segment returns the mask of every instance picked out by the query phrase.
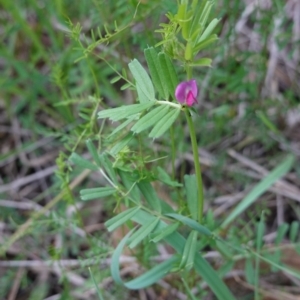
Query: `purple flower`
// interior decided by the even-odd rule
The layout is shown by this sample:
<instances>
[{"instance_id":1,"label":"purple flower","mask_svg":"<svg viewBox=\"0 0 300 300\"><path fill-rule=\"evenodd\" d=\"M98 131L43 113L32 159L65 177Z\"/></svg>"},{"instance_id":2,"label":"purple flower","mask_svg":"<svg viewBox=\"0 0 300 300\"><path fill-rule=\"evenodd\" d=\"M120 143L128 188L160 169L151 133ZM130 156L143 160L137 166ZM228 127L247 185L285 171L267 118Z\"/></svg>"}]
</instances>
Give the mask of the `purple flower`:
<instances>
[{"instance_id":1,"label":"purple flower","mask_svg":"<svg viewBox=\"0 0 300 300\"><path fill-rule=\"evenodd\" d=\"M178 101L183 104L186 104L187 106L191 106L195 103L198 103L196 98L198 93L198 89L196 80L194 79L191 80L182 82L177 85L175 92L175 96Z\"/></svg>"}]
</instances>

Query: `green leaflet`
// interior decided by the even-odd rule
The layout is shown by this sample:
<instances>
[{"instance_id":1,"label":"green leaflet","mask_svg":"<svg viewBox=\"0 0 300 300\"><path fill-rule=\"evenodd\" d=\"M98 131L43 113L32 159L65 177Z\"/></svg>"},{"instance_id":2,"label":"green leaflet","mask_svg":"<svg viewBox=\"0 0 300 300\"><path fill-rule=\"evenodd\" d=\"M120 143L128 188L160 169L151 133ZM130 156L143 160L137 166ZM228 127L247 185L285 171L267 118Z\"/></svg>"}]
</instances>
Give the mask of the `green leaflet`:
<instances>
[{"instance_id":1,"label":"green leaflet","mask_svg":"<svg viewBox=\"0 0 300 300\"><path fill-rule=\"evenodd\" d=\"M189 66L196 66L200 67L203 66L210 67L212 62L212 59L208 58L202 58L200 59L195 61L189 64Z\"/></svg>"},{"instance_id":2,"label":"green leaflet","mask_svg":"<svg viewBox=\"0 0 300 300\"><path fill-rule=\"evenodd\" d=\"M207 47L214 42L218 40L218 36L215 34L212 35L198 43L197 43L193 49L194 53L198 53L201 50Z\"/></svg>"},{"instance_id":3,"label":"green leaflet","mask_svg":"<svg viewBox=\"0 0 300 300\"><path fill-rule=\"evenodd\" d=\"M92 140L88 139L87 141L86 139L86 144L89 151L93 158L93 159L96 163L98 167L101 167L101 164L99 156L98 151L94 145Z\"/></svg>"},{"instance_id":4,"label":"green leaflet","mask_svg":"<svg viewBox=\"0 0 300 300\"><path fill-rule=\"evenodd\" d=\"M157 138L161 136L166 131L170 128L177 118L180 112L180 109L173 109L172 107L171 111L170 111L154 126L149 135L149 137L153 138Z\"/></svg>"},{"instance_id":5,"label":"green leaflet","mask_svg":"<svg viewBox=\"0 0 300 300\"><path fill-rule=\"evenodd\" d=\"M219 21L219 20L215 18L215 19L212 20L203 33L199 39L198 42L199 43L203 41L210 36L212 32L215 28L217 25Z\"/></svg>"},{"instance_id":6,"label":"green leaflet","mask_svg":"<svg viewBox=\"0 0 300 300\"><path fill-rule=\"evenodd\" d=\"M133 137L133 133L129 132L131 133L129 133L112 147L109 151L110 154L114 156L118 154L131 140Z\"/></svg>"},{"instance_id":7,"label":"green leaflet","mask_svg":"<svg viewBox=\"0 0 300 300\"><path fill-rule=\"evenodd\" d=\"M189 211L193 220L198 220L199 205L198 200L198 191L197 186L196 179L195 175L185 175L184 178L186 194L188 207Z\"/></svg>"},{"instance_id":8,"label":"green leaflet","mask_svg":"<svg viewBox=\"0 0 300 300\"><path fill-rule=\"evenodd\" d=\"M179 214L173 213L167 213L165 215L173 218L183 223L198 232L207 236L212 237L213 235L213 233L207 228L200 224L194 220Z\"/></svg>"},{"instance_id":9,"label":"green leaflet","mask_svg":"<svg viewBox=\"0 0 300 300\"><path fill-rule=\"evenodd\" d=\"M133 120L137 118L137 115L133 115L129 117L128 118L128 119L115 128L112 133L108 136L108 138L112 137L112 136L120 131L130 124Z\"/></svg>"},{"instance_id":10,"label":"green leaflet","mask_svg":"<svg viewBox=\"0 0 300 300\"><path fill-rule=\"evenodd\" d=\"M142 241L149 236L149 235L155 228L161 219L157 218L153 220L151 220L148 222L146 222L136 231L134 233L130 238L129 240L130 244L129 243L129 248L133 248L135 247Z\"/></svg>"},{"instance_id":11,"label":"green leaflet","mask_svg":"<svg viewBox=\"0 0 300 300\"><path fill-rule=\"evenodd\" d=\"M107 227L108 231L112 231L126 222L132 218L140 209L140 207L138 206L127 210L126 210L105 222L105 226Z\"/></svg>"},{"instance_id":12,"label":"green leaflet","mask_svg":"<svg viewBox=\"0 0 300 300\"><path fill-rule=\"evenodd\" d=\"M155 93L153 85L151 80L149 76L146 71L139 62L138 60L134 59L133 61L128 64L130 70L136 82L136 87L140 103L146 103L149 101L154 101L155 99Z\"/></svg>"},{"instance_id":13,"label":"green leaflet","mask_svg":"<svg viewBox=\"0 0 300 300\"><path fill-rule=\"evenodd\" d=\"M149 181L144 180L139 182L138 181L137 185L139 189L145 198L147 202L155 211L160 212L161 212L161 201L158 197L156 192Z\"/></svg>"},{"instance_id":14,"label":"green leaflet","mask_svg":"<svg viewBox=\"0 0 300 300\"><path fill-rule=\"evenodd\" d=\"M111 187L103 187L99 188L85 189L80 191L80 195L82 200L89 200L102 198L110 195L116 192L116 189Z\"/></svg>"},{"instance_id":15,"label":"green leaflet","mask_svg":"<svg viewBox=\"0 0 300 300\"><path fill-rule=\"evenodd\" d=\"M163 81L165 84L169 94L170 95L175 99L175 90L179 82L176 71L169 57L164 53L159 53L158 55L160 64L162 71Z\"/></svg>"},{"instance_id":16,"label":"green leaflet","mask_svg":"<svg viewBox=\"0 0 300 300\"><path fill-rule=\"evenodd\" d=\"M113 165L109 158L107 153L104 153L99 156L99 157L101 164L101 165L109 176L112 181L116 184L118 183L118 182L115 170L114 171Z\"/></svg>"},{"instance_id":17,"label":"green leaflet","mask_svg":"<svg viewBox=\"0 0 300 300\"><path fill-rule=\"evenodd\" d=\"M117 121L122 119L127 118L133 115L141 112L149 108L156 103L153 101L140 104L136 104L118 107L116 108L108 109L101 111L97 114L99 119L104 118L108 118L113 121Z\"/></svg>"},{"instance_id":18,"label":"green leaflet","mask_svg":"<svg viewBox=\"0 0 300 300\"><path fill-rule=\"evenodd\" d=\"M180 223L178 222L168 225L168 226L157 231L152 233L150 236L152 242L156 243L163 239L167 236L173 233L178 227Z\"/></svg>"},{"instance_id":19,"label":"green leaflet","mask_svg":"<svg viewBox=\"0 0 300 300\"><path fill-rule=\"evenodd\" d=\"M180 269L178 270L185 268L186 270L190 270L193 266L197 247L197 238L198 232L194 230L192 230L189 235L184 246L184 248L180 264L178 268Z\"/></svg>"},{"instance_id":20,"label":"green leaflet","mask_svg":"<svg viewBox=\"0 0 300 300\"><path fill-rule=\"evenodd\" d=\"M145 56L153 83L161 98L163 99L167 99L169 95L169 94L168 90L166 86L166 82L164 81L165 77L162 73L162 69L160 63L158 55L156 51L152 46L151 48L145 49L144 52Z\"/></svg>"},{"instance_id":21,"label":"green leaflet","mask_svg":"<svg viewBox=\"0 0 300 300\"><path fill-rule=\"evenodd\" d=\"M169 108L169 106L167 105L159 105L159 106L155 108L151 111L138 120L138 122L130 129L136 133L140 133L141 131L145 130L150 127L157 123L163 116L165 116Z\"/></svg>"},{"instance_id":22,"label":"green leaflet","mask_svg":"<svg viewBox=\"0 0 300 300\"><path fill-rule=\"evenodd\" d=\"M79 155L74 152L73 152L70 157L69 160L76 165L82 168L87 169L94 171L98 171L99 169L99 168L88 160L83 158Z\"/></svg>"}]
</instances>

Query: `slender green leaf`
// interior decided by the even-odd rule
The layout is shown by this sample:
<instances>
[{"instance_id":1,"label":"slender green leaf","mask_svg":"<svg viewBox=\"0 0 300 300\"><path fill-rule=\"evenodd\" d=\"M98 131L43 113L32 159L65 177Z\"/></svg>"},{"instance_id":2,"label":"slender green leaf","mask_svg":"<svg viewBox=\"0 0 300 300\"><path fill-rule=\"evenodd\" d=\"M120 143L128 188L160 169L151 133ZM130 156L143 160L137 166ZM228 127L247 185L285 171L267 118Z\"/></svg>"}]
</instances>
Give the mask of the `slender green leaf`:
<instances>
[{"instance_id":1,"label":"slender green leaf","mask_svg":"<svg viewBox=\"0 0 300 300\"><path fill-rule=\"evenodd\" d=\"M132 140L133 136L133 133L128 133L124 138L113 146L109 151L111 155L116 156L124 147L128 145L128 143Z\"/></svg>"},{"instance_id":2,"label":"slender green leaf","mask_svg":"<svg viewBox=\"0 0 300 300\"><path fill-rule=\"evenodd\" d=\"M145 288L157 282L162 278L169 274L174 265L178 259L175 255L162 263L158 264L153 268L147 272L135 279L125 284L127 288L136 290Z\"/></svg>"},{"instance_id":3,"label":"slender green leaf","mask_svg":"<svg viewBox=\"0 0 300 300\"><path fill-rule=\"evenodd\" d=\"M170 59L166 54L161 52L158 56L159 56L160 65L161 65L163 81L165 84L168 90L169 95L171 95L175 100L175 90L179 82L176 71Z\"/></svg>"},{"instance_id":4,"label":"slender green leaf","mask_svg":"<svg viewBox=\"0 0 300 300\"><path fill-rule=\"evenodd\" d=\"M126 210L105 222L105 226L107 227L108 231L112 231L126 222L134 216L140 209L139 205L138 207L136 207Z\"/></svg>"},{"instance_id":5,"label":"slender green leaf","mask_svg":"<svg viewBox=\"0 0 300 300\"><path fill-rule=\"evenodd\" d=\"M94 277L90 267L87 269L89 269L90 277L91 275L95 288L96 289L99 300L104 300L104 299L97 283Z\"/></svg>"},{"instance_id":6,"label":"slender green leaf","mask_svg":"<svg viewBox=\"0 0 300 300\"><path fill-rule=\"evenodd\" d=\"M172 187L181 187L184 186L180 183L176 181L172 180L168 173L163 169L161 167L157 167L158 173L158 179L162 182Z\"/></svg>"},{"instance_id":7,"label":"slender green leaf","mask_svg":"<svg viewBox=\"0 0 300 300\"><path fill-rule=\"evenodd\" d=\"M255 280L255 271L253 265L252 258L248 258L247 260L246 258L245 269L245 276L248 283L253 285Z\"/></svg>"},{"instance_id":8,"label":"slender green leaf","mask_svg":"<svg viewBox=\"0 0 300 300\"><path fill-rule=\"evenodd\" d=\"M164 78L162 75L162 71L160 63L158 56L158 54L155 49L152 47L144 50L145 57L147 62L151 77L152 77L153 83L161 98L163 99L167 99L168 97L168 90L165 85Z\"/></svg>"},{"instance_id":9,"label":"slender green leaf","mask_svg":"<svg viewBox=\"0 0 300 300\"><path fill-rule=\"evenodd\" d=\"M139 177L135 177L131 172L127 172L122 170L119 170L119 174L122 180L122 182L132 200L137 204L140 204L141 202L141 196L140 191L137 186L136 184L139 179Z\"/></svg>"},{"instance_id":10,"label":"slender green leaf","mask_svg":"<svg viewBox=\"0 0 300 300\"><path fill-rule=\"evenodd\" d=\"M178 259L176 256L174 256L162 263L157 265L153 268L139 277L132 280L126 283L122 281L120 274L120 266L119 261L123 250L129 238L133 231L130 231L121 241L118 245L114 252L112 256L111 263L111 273L113 278L117 284L125 285L129 289L136 290L145 288L157 282L167 274L169 273Z\"/></svg>"},{"instance_id":11,"label":"slender green leaf","mask_svg":"<svg viewBox=\"0 0 300 300\"><path fill-rule=\"evenodd\" d=\"M136 86L138 94L139 100L142 103L155 100L155 93L153 85L149 76L146 71L138 61L138 60L134 59L133 61L128 64L130 70L136 82Z\"/></svg>"},{"instance_id":12,"label":"slender green leaf","mask_svg":"<svg viewBox=\"0 0 300 300\"><path fill-rule=\"evenodd\" d=\"M281 223L277 231L277 235L275 241L275 245L279 245L280 244L287 233L289 228L289 225L286 223Z\"/></svg>"},{"instance_id":13,"label":"slender green leaf","mask_svg":"<svg viewBox=\"0 0 300 300\"><path fill-rule=\"evenodd\" d=\"M187 199L187 203L189 211L193 220L198 220L199 205L198 200L198 192L196 179L195 175L185 175L184 177L185 187Z\"/></svg>"},{"instance_id":14,"label":"slender green leaf","mask_svg":"<svg viewBox=\"0 0 300 300\"><path fill-rule=\"evenodd\" d=\"M210 67L212 62L212 59L208 58L202 58L200 59L195 61L189 64L189 66L200 67L205 66Z\"/></svg>"},{"instance_id":15,"label":"slender green leaf","mask_svg":"<svg viewBox=\"0 0 300 300\"><path fill-rule=\"evenodd\" d=\"M164 228L162 228L158 231L155 232L151 234L150 238L152 242L156 243L163 239L167 236L173 233L178 227L180 223L177 222L172 224Z\"/></svg>"},{"instance_id":16,"label":"slender green leaf","mask_svg":"<svg viewBox=\"0 0 300 300\"><path fill-rule=\"evenodd\" d=\"M98 151L94 145L93 141L89 139L86 142L87 147L94 160L98 167L101 167L101 164L99 156Z\"/></svg>"},{"instance_id":17,"label":"slender green leaf","mask_svg":"<svg viewBox=\"0 0 300 300\"><path fill-rule=\"evenodd\" d=\"M181 222L200 233L210 237L214 236L213 235L213 233L207 228L200 224L194 220L179 214L173 213L167 213L169 214L165 214L165 215L173 218Z\"/></svg>"},{"instance_id":18,"label":"slender green leaf","mask_svg":"<svg viewBox=\"0 0 300 300\"><path fill-rule=\"evenodd\" d=\"M195 54L209 46L211 44L218 40L218 36L215 34L214 34L210 36L204 40L196 44L193 49L194 53Z\"/></svg>"},{"instance_id":19,"label":"slender green leaf","mask_svg":"<svg viewBox=\"0 0 300 300\"><path fill-rule=\"evenodd\" d=\"M149 181L143 180L144 181L139 181L137 184L138 187L145 198L147 202L155 211L160 212L161 212L161 201L157 195L157 194Z\"/></svg>"},{"instance_id":20,"label":"slender green leaf","mask_svg":"<svg viewBox=\"0 0 300 300\"><path fill-rule=\"evenodd\" d=\"M100 170L99 169L99 168L88 160L83 158L77 154L73 152L70 157L69 160L76 165L82 168L87 169L94 171Z\"/></svg>"},{"instance_id":21,"label":"slender green leaf","mask_svg":"<svg viewBox=\"0 0 300 300\"><path fill-rule=\"evenodd\" d=\"M136 133L139 133L144 130L152 126L162 119L161 118L165 116L169 108L169 106L167 105L161 105L155 108L151 111L138 120L138 122L130 129Z\"/></svg>"},{"instance_id":22,"label":"slender green leaf","mask_svg":"<svg viewBox=\"0 0 300 300\"><path fill-rule=\"evenodd\" d=\"M285 175L293 166L295 159L293 155L289 155L285 160L265 177L259 184L255 186L252 190L235 208L229 215L222 224L221 227L225 227L235 219L239 215L243 212L261 196L265 192L279 179Z\"/></svg>"},{"instance_id":23,"label":"slender green leaf","mask_svg":"<svg viewBox=\"0 0 300 300\"><path fill-rule=\"evenodd\" d=\"M193 230L192 230L189 235L184 246L184 248L181 260L179 267L179 270L185 268L186 270L190 270L193 266L197 247L197 238L198 232Z\"/></svg>"},{"instance_id":24,"label":"slender green leaf","mask_svg":"<svg viewBox=\"0 0 300 300\"><path fill-rule=\"evenodd\" d=\"M113 121L117 121L131 116L141 112L151 107L156 102L153 101L140 104L135 104L109 109L103 110L98 113L98 117L99 119L104 118L108 118L112 120Z\"/></svg>"},{"instance_id":25,"label":"slender green leaf","mask_svg":"<svg viewBox=\"0 0 300 300\"><path fill-rule=\"evenodd\" d=\"M199 37L198 43L203 41L209 37L219 22L221 20L219 20L215 18L215 19L212 20L203 33L200 38Z\"/></svg>"},{"instance_id":26,"label":"slender green leaf","mask_svg":"<svg viewBox=\"0 0 300 300\"><path fill-rule=\"evenodd\" d=\"M108 138L112 137L112 136L120 131L130 124L133 120L137 118L137 115L133 115L129 117L126 121L122 123L114 129L112 133L108 136Z\"/></svg>"},{"instance_id":27,"label":"slender green leaf","mask_svg":"<svg viewBox=\"0 0 300 300\"><path fill-rule=\"evenodd\" d=\"M116 192L116 189L111 187L104 187L100 188L86 189L80 191L80 195L82 200L89 200L102 198L107 196L111 195Z\"/></svg>"},{"instance_id":28,"label":"slender green leaf","mask_svg":"<svg viewBox=\"0 0 300 300\"><path fill-rule=\"evenodd\" d=\"M124 284L121 278L120 274L120 270L119 260L123 250L130 236L133 232L135 230L132 230L126 234L119 243L114 252L113 253L111 260L111 267L110 265L111 273L113 278L116 283L122 285Z\"/></svg>"},{"instance_id":29,"label":"slender green leaf","mask_svg":"<svg viewBox=\"0 0 300 300\"><path fill-rule=\"evenodd\" d=\"M149 137L153 138L157 138L161 136L166 131L170 128L177 118L180 112L180 109L171 109L171 111L170 111L154 126L149 135Z\"/></svg>"},{"instance_id":30,"label":"slender green leaf","mask_svg":"<svg viewBox=\"0 0 300 300\"><path fill-rule=\"evenodd\" d=\"M130 237L129 242L130 240L129 248L133 248L135 247L142 241L147 237L149 236L149 235L155 228L161 219L157 218L153 220L152 220L149 222L143 224L141 228L140 228Z\"/></svg>"},{"instance_id":31,"label":"slender green leaf","mask_svg":"<svg viewBox=\"0 0 300 300\"><path fill-rule=\"evenodd\" d=\"M118 181L117 178L116 173L113 167L113 165L109 158L107 153L104 153L100 155L99 158L102 166L108 175L111 180L112 180L116 185Z\"/></svg>"}]
</instances>

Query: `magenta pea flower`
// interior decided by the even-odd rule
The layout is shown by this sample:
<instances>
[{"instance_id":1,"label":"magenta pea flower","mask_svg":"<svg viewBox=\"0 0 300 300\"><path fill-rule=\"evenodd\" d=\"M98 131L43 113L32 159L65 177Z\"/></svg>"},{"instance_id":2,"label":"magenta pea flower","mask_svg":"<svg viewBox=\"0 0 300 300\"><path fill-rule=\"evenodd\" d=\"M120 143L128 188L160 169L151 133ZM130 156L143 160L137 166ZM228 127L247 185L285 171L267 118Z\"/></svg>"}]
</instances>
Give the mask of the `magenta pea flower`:
<instances>
[{"instance_id":1,"label":"magenta pea flower","mask_svg":"<svg viewBox=\"0 0 300 300\"><path fill-rule=\"evenodd\" d=\"M175 91L175 96L178 101L183 104L186 104L187 106L191 106L195 103L199 103L198 102L196 98L198 94L198 90L197 83L195 79L191 79L193 80L185 81L184 81L178 84Z\"/></svg>"}]
</instances>

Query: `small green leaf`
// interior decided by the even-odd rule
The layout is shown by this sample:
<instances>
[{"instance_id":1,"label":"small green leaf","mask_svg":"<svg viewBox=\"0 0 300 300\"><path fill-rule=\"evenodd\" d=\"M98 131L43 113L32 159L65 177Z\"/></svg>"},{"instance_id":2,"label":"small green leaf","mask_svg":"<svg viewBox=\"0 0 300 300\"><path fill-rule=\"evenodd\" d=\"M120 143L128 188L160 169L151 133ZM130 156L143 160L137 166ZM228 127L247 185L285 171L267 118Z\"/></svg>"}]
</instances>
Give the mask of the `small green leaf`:
<instances>
[{"instance_id":1,"label":"small green leaf","mask_svg":"<svg viewBox=\"0 0 300 300\"><path fill-rule=\"evenodd\" d=\"M141 196L140 191L136 185L136 184L139 179L140 178L135 178L134 174L130 172L122 171L124 170L119 170L119 174L122 180L122 182L125 188L129 191L128 193L131 198L136 204L140 204L141 202Z\"/></svg>"},{"instance_id":2,"label":"small green leaf","mask_svg":"<svg viewBox=\"0 0 300 300\"><path fill-rule=\"evenodd\" d=\"M175 98L175 90L179 82L176 71L170 59L165 53L162 52L158 54L161 67L162 71L162 75L163 81L165 85L168 90L169 96L170 94L174 100Z\"/></svg>"},{"instance_id":3,"label":"small green leaf","mask_svg":"<svg viewBox=\"0 0 300 300\"><path fill-rule=\"evenodd\" d=\"M163 116L165 116L169 108L169 106L167 105L159 105L159 106L155 108L151 111L138 120L138 122L130 129L136 133L140 133L141 131L145 130L150 127L157 123Z\"/></svg>"},{"instance_id":4,"label":"small green leaf","mask_svg":"<svg viewBox=\"0 0 300 300\"><path fill-rule=\"evenodd\" d=\"M191 215L192 219L197 220L198 220L199 205L198 200L198 191L197 186L196 179L195 175L185 175L184 177L185 185L185 189L186 193L187 201L188 208Z\"/></svg>"},{"instance_id":5,"label":"small green leaf","mask_svg":"<svg viewBox=\"0 0 300 300\"><path fill-rule=\"evenodd\" d=\"M99 119L104 118L108 118L113 121L117 121L131 116L135 114L139 113L151 107L156 102L148 102L146 103L129 105L105 110L101 111L97 114Z\"/></svg>"},{"instance_id":6,"label":"small green leaf","mask_svg":"<svg viewBox=\"0 0 300 300\"><path fill-rule=\"evenodd\" d=\"M196 44L193 49L194 53L195 54L209 46L211 44L218 40L218 36L215 34L214 34L210 36L204 40Z\"/></svg>"},{"instance_id":7,"label":"small green leaf","mask_svg":"<svg viewBox=\"0 0 300 300\"><path fill-rule=\"evenodd\" d=\"M104 153L100 155L99 158L102 166L108 175L111 180L112 180L116 185L118 181L117 178L116 173L113 167L113 165L109 158L107 153Z\"/></svg>"},{"instance_id":8,"label":"small green leaf","mask_svg":"<svg viewBox=\"0 0 300 300\"><path fill-rule=\"evenodd\" d=\"M119 76L115 76L114 78L110 80L110 83L113 83L111 84L115 83L121 79L122 77L118 75Z\"/></svg>"},{"instance_id":9,"label":"small green leaf","mask_svg":"<svg viewBox=\"0 0 300 300\"><path fill-rule=\"evenodd\" d=\"M159 59L158 57L158 53L156 51L153 47L144 50L145 57L147 62L151 77L152 77L153 83L161 98L163 99L167 99L168 97L168 91L164 86L165 84L163 80L162 72Z\"/></svg>"},{"instance_id":10,"label":"small green leaf","mask_svg":"<svg viewBox=\"0 0 300 300\"><path fill-rule=\"evenodd\" d=\"M149 181L143 180L144 181L139 181L137 184L138 187L145 198L147 202L155 211L160 212L161 212L161 201L158 197L157 194Z\"/></svg>"},{"instance_id":11,"label":"small green leaf","mask_svg":"<svg viewBox=\"0 0 300 300\"><path fill-rule=\"evenodd\" d=\"M150 220L152 221L143 224L141 228L140 228L131 236L129 242L130 240L129 248L131 248L131 249L135 247L151 233L155 228L161 219L157 218L154 220Z\"/></svg>"},{"instance_id":12,"label":"small green leaf","mask_svg":"<svg viewBox=\"0 0 300 300\"><path fill-rule=\"evenodd\" d=\"M189 66L201 67L204 66L210 67L212 62L212 59L208 58L202 58L200 59L195 61L189 64Z\"/></svg>"},{"instance_id":13,"label":"small green leaf","mask_svg":"<svg viewBox=\"0 0 300 300\"><path fill-rule=\"evenodd\" d=\"M116 192L116 189L111 187L101 187L103 188L99 188L85 189L80 191L80 195L82 200L89 200L102 198L107 196L111 195Z\"/></svg>"},{"instance_id":14,"label":"small green leaf","mask_svg":"<svg viewBox=\"0 0 300 300\"><path fill-rule=\"evenodd\" d=\"M173 233L178 227L180 223L177 222L172 224L167 226L168 227L163 228L158 231L157 231L150 235L152 236L150 237L152 242L156 243L163 239L167 236Z\"/></svg>"},{"instance_id":15,"label":"small green leaf","mask_svg":"<svg viewBox=\"0 0 300 300\"><path fill-rule=\"evenodd\" d=\"M170 128L177 118L180 112L180 109L171 109L171 111L170 111L154 126L149 135L150 138L157 138L161 136L166 131Z\"/></svg>"},{"instance_id":16,"label":"small green leaf","mask_svg":"<svg viewBox=\"0 0 300 300\"><path fill-rule=\"evenodd\" d=\"M253 265L252 260L253 259L249 258L247 260L246 258L245 271L245 276L248 283L253 285L255 280L254 281L255 277L255 273Z\"/></svg>"},{"instance_id":17,"label":"small green leaf","mask_svg":"<svg viewBox=\"0 0 300 300\"><path fill-rule=\"evenodd\" d=\"M113 132L107 137L109 138L111 137L123 129L130 124L133 120L137 118L137 115L133 115L129 117L126 121L122 123L113 130Z\"/></svg>"},{"instance_id":18,"label":"small green leaf","mask_svg":"<svg viewBox=\"0 0 300 300\"><path fill-rule=\"evenodd\" d=\"M114 230L132 218L140 209L140 207L138 206L127 210L126 210L105 222L105 225L110 232Z\"/></svg>"},{"instance_id":19,"label":"small green leaf","mask_svg":"<svg viewBox=\"0 0 300 300\"><path fill-rule=\"evenodd\" d=\"M277 235L275 241L275 245L279 245L282 241L286 234L289 228L289 225L286 223L281 223L277 231Z\"/></svg>"},{"instance_id":20,"label":"small green leaf","mask_svg":"<svg viewBox=\"0 0 300 300\"><path fill-rule=\"evenodd\" d=\"M153 85L151 80L147 72L146 71L139 62L138 60L134 59L133 61L128 64L130 70L136 82L136 86L138 94L139 100L141 103L145 103L149 101L154 101L155 99L155 93Z\"/></svg>"},{"instance_id":21,"label":"small green leaf","mask_svg":"<svg viewBox=\"0 0 300 300\"><path fill-rule=\"evenodd\" d=\"M215 18L215 19L212 20L203 33L199 39L198 42L199 43L203 41L209 37L219 22L221 20L219 20Z\"/></svg>"},{"instance_id":22,"label":"small green leaf","mask_svg":"<svg viewBox=\"0 0 300 300\"><path fill-rule=\"evenodd\" d=\"M117 143L109 150L110 154L114 156L118 154L124 147L128 145L128 143L132 140L133 136L133 133L128 133L121 141Z\"/></svg>"},{"instance_id":23,"label":"small green leaf","mask_svg":"<svg viewBox=\"0 0 300 300\"><path fill-rule=\"evenodd\" d=\"M193 229L204 235L211 237L213 236L212 232L207 228L197 222L196 221L182 215L174 213L167 213L169 214L165 214L165 215L173 218L183 223Z\"/></svg>"},{"instance_id":24,"label":"small green leaf","mask_svg":"<svg viewBox=\"0 0 300 300\"><path fill-rule=\"evenodd\" d=\"M83 158L77 154L73 152L70 157L69 160L76 165L82 168L87 169L94 171L100 170L99 169L99 168L88 160L87 160Z\"/></svg>"},{"instance_id":25,"label":"small green leaf","mask_svg":"<svg viewBox=\"0 0 300 300\"><path fill-rule=\"evenodd\" d=\"M185 244L184 249L179 267L177 268L181 269L185 269L188 271L193 267L195 256L197 248L197 238L198 232L193 230L190 233Z\"/></svg>"},{"instance_id":26,"label":"small green leaf","mask_svg":"<svg viewBox=\"0 0 300 300\"><path fill-rule=\"evenodd\" d=\"M94 145L93 141L89 139L86 142L87 147L94 160L98 167L101 167L101 164L99 156L98 151Z\"/></svg>"},{"instance_id":27,"label":"small green leaf","mask_svg":"<svg viewBox=\"0 0 300 300\"><path fill-rule=\"evenodd\" d=\"M163 169L161 167L157 167L158 173L158 179L162 182L172 187L180 187L184 186L182 184L177 182L177 181L172 180L168 173Z\"/></svg>"}]
</instances>

